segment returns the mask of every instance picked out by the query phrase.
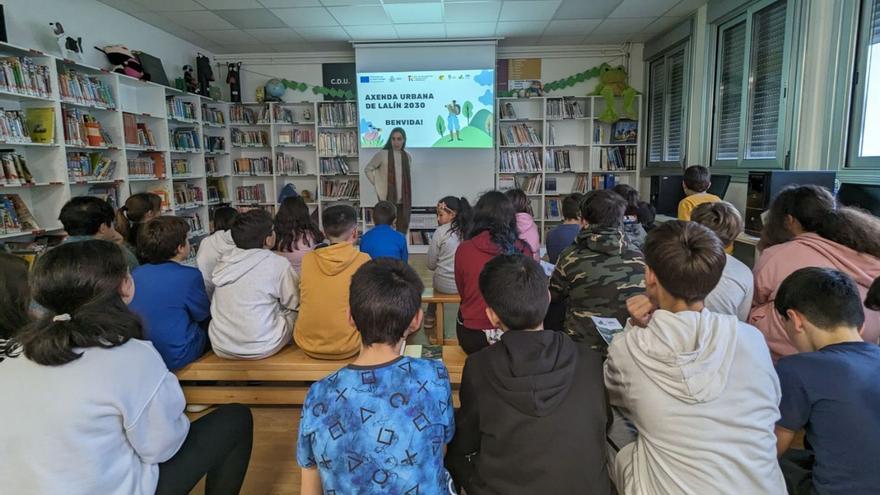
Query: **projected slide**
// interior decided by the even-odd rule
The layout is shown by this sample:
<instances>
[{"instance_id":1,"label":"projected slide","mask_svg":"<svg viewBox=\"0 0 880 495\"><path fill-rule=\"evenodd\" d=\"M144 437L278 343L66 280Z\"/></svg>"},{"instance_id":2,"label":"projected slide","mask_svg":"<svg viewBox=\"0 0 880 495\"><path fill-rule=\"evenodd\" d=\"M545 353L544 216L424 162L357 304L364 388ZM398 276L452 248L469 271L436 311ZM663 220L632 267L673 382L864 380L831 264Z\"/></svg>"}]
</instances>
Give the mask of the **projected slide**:
<instances>
[{"instance_id":1,"label":"projected slide","mask_svg":"<svg viewBox=\"0 0 880 495\"><path fill-rule=\"evenodd\" d=\"M482 70L448 70L400 72L359 73L357 79L360 143L363 148L379 148L383 146L393 128L400 127L406 131L408 148L493 148L494 69Z\"/></svg>"}]
</instances>

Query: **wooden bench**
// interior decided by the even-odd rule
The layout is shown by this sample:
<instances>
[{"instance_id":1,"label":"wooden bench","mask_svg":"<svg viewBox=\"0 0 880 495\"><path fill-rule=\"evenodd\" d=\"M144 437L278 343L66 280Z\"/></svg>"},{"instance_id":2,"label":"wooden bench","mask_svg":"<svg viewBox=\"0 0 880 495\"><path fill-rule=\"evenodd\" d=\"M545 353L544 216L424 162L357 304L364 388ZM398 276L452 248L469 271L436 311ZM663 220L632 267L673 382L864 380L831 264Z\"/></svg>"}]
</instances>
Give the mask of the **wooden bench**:
<instances>
[{"instance_id":1,"label":"wooden bench","mask_svg":"<svg viewBox=\"0 0 880 495\"><path fill-rule=\"evenodd\" d=\"M223 404L234 403L272 405L301 405L311 384L338 370L354 360L354 358L338 361L320 360L309 357L299 348L291 345L272 357L260 360L227 360L210 353L174 373L181 382L197 382L183 384L183 391L188 404ZM454 391L454 402L458 404L457 389L461 382L461 376L466 356L460 346L443 346L443 357ZM278 383L250 385L244 383L253 381ZM208 384L199 382L238 382L234 384Z\"/></svg>"},{"instance_id":2,"label":"wooden bench","mask_svg":"<svg viewBox=\"0 0 880 495\"><path fill-rule=\"evenodd\" d=\"M458 304L462 301L458 294L449 294L436 292L431 288L426 288L422 295L422 303L432 303L437 305L436 316L433 336L428 336L432 344L437 345L458 345L457 339L445 339L444 330L444 304Z\"/></svg>"}]
</instances>

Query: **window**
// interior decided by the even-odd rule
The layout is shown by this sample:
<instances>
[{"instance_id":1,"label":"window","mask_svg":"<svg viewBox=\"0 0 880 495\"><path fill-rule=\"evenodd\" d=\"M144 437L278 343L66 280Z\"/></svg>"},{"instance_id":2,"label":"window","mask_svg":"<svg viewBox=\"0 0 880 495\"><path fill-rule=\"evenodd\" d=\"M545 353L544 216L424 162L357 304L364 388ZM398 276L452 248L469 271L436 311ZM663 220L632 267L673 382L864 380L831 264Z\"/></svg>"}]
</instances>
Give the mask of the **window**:
<instances>
[{"instance_id":1,"label":"window","mask_svg":"<svg viewBox=\"0 0 880 495\"><path fill-rule=\"evenodd\" d=\"M861 27L858 48L858 56L850 138L850 158L847 165L851 167L880 167L880 105L880 0L864 0L862 6Z\"/></svg>"},{"instance_id":2,"label":"window","mask_svg":"<svg viewBox=\"0 0 880 495\"><path fill-rule=\"evenodd\" d=\"M684 158L684 143L685 131L684 126L685 112L687 43L672 48L649 62L649 101L648 166L679 166Z\"/></svg>"},{"instance_id":3,"label":"window","mask_svg":"<svg viewBox=\"0 0 880 495\"><path fill-rule=\"evenodd\" d=\"M741 14L719 26L715 77L712 164L716 166L742 167L783 167L783 151L787 74L787 53L790 42L789 5L785 0L759 2Z\"/></svg>"}]
</instances>

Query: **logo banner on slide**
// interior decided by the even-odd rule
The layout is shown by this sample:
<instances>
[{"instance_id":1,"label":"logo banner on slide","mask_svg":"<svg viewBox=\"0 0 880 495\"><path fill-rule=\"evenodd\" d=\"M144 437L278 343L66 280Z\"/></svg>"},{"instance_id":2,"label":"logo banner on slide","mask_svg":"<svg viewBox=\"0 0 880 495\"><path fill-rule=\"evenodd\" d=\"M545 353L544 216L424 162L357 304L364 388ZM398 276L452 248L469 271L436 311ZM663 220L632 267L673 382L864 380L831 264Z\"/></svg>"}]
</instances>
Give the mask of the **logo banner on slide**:
<instances>
[{"instance_id":1,"label":"logo banner on slide","mask_svg":"<svg viewBox=\"0 0 880 495\"><path fill-rule=\"evenodd\" d=\"M393 128L400 127L406 131L408 148L493 148L494 92L494 69L477 70L448 70L370 73L358 73L357 80L360 145L364 148L379 148L383 146Z\"/></svg>"}]
</instances>

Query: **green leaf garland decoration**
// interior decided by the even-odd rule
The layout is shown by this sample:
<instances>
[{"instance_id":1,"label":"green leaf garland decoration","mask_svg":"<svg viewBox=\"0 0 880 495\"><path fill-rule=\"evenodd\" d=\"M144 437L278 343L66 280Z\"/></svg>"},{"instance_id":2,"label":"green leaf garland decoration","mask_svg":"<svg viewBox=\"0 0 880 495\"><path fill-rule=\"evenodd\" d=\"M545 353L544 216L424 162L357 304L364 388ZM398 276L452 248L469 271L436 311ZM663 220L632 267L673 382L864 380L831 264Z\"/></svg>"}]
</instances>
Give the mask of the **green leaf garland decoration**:
<instances>
[{"instance_id":1,"label":"green leaf garland decoration","mask_svg":"<svg viewBox=\"0 0 880 495\"><path fill-rule=\"evenodd\" d=\"M601 72L602 67L607 64L602 64L564 78L562 78L546 83L543 87L545 92L555 91L560 90L599 76ZM500 91L497 96L504 97L516 96L516 91L510 90L508 91Z\"/></svg>"},{"instance_id":2,"label":"green leaf garland decoration","mask_svg":"<svg viewBox=\"0 0 880 495\"><path fill-rule=\"evenodd\" d=\"M294 91L304 92L310 89L313 94L329 95L336 98L343 97L350 100L355 98L355 94L353 91L349 90L342 91L342 90L328 88L323 86L316 85L311 87L306 83L285 79L281 79L282 84L287 88Z\"/></svg>"}]
</instances>

